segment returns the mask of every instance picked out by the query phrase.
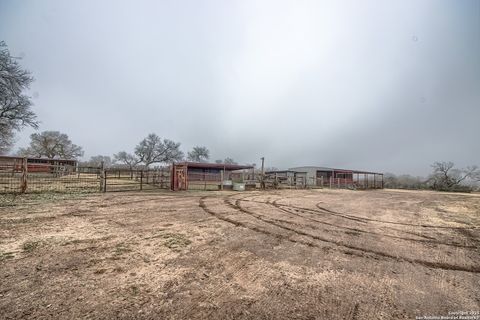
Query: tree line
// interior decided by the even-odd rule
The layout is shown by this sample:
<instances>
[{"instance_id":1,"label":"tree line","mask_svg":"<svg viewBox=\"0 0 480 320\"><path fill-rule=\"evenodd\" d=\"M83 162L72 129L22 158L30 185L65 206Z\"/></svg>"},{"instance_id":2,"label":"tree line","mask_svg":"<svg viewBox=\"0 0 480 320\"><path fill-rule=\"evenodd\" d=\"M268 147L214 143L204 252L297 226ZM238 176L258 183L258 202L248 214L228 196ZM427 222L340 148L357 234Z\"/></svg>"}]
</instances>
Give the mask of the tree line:
<instances>
[{"instance_id":1,"label":"tree line","mask_svg":"<svg viewBox=\"0 0 480 320\"><path fill-rule=\"evenodd\" d=\"M97 156L91 157L89 161L83 163L84 165L97 166L102 163L106 167L119 166L131 169L142 167L148 168L152 165L158 165L167 164L180 161L203 162L209 161L210 157L210 153L209 149L203 146L195 146L185 155L180 149L180 143L167 139L161 139L158 135L151 133L137 144L133 152L121 151L113 155L113 159L107 156ZM216 163L237 164L232 158L228 157L223 160L215 160Z\"/></svg>"},{"instance_id":2,"label":"tree line","mask_svg":"<svg viewBox=\"0 0 480 320\"><path fill-rule=\"evenodd\" d=\"M454 162L441 161L443 162L435 162L431 165L432 171L427 177L417 177L409 175L397 175L390 173L386 173L384 176L384 186L387 188L402 189L428 189L440 191L468 192L474 190L480 189L480 169L476 166L469 166L465 168L456 168Z\"/></svg>"},{"instance_id":3,"label":"tree line","mask_svg":"<svg viewBox=\"0 0 480 320\"><path fill-rule=\"evenodd\" d=\"M195 146L186 155L180 150L181 143L167 139L163 139L154 133L151 133L137 144L132 152L121 151L113 155L113 157L102 155L93 156L87 161L81 161L78 163L82 166L98 167L102 165L107 168L115 166L133 169L141 167L144 168L149 168L153 165L161 165L179 161L206 162L210 159L210 153L209 149L203 146ZM35 133L30 136L30 143L28 147L19 149L17 155L24 157L49 158L75 159L82 157L84 153L82 148L71 141L66 134L56 131L43 131L45 132ZM237 164L232 158L228 157L223 160L215 160L216 163Z\"/></svg>"}]
</instances>

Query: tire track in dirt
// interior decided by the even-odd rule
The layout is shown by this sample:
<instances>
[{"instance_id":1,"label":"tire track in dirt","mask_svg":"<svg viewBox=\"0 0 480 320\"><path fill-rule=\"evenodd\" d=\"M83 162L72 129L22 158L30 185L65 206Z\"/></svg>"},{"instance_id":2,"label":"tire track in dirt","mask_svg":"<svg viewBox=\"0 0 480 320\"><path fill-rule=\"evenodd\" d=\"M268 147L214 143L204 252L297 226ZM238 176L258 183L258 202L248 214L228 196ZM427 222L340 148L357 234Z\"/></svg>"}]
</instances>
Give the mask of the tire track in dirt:
<instances>
[{"instance_id":1,"label":"tire track in dirt","mask_svg":"<svg viewBox=\"0 0 480 320\"><path fill-rule=\"evenodd\" d=\"M435 269L439 269L457 271L461 271L473 273L480 273L480 267L476 266L461 266L440 262L433 262L424 260L395 256L388 253L376 250L368 249L345 243L341 241L333 240L311 234L295 229L265 218L258 214L244 208L240 204L242 199L237 199L234 204L230 202L225 197L224 201L232 207L244 213L252 216L264 222L269 223L280 228L320 241L333 244L337 246L344 247L352 250L356 250L364 253L371 254L401 262L408 262L416 264ZM282 223L289 223L287 220Z\"/></svg>"},{"instance_id":2,"label":"tire track in dirt","mask_svg":"<svg viewBox=\"0 0 480 320\"><path fill-rule=\"evenodd\" d=\"M475 226L469 227L463 227L443 226L439 226L424 224L413 224L400 222L388 221L378 219L374 219L363 217L359 217L347 214L337 212L321 207L318 202L315 207L324 212L347 219L354 220L359 219L368 222L374 222L388 224L400 225L418 227L427 228L450 229L454 230L455 229L461 229L466 230L479 229ZM306 208L294 207L298 209L315 211L316 210Z\"/></svg>"},{"instance_id":3,"label":"tire track in dirt","mask_svg":"<svg viewBox=\"0 0 480 320\"><path fill-rule=\"evenodd\" d=\"M388 221L363 217L360 217L348 214L337 212L320 206L321 202L316 204L318 210L291 205L281 204L277 204L279 205L297 209L301 210L310 211L321 213L325 213L336 216L346 219L366 223L371 222L375 222L389 224L409 226L425 228L453 229L460 229L469 230L480 229L480 227L475 226L469 227L438 226L425 224L414 224L391 221ZM285 199L285 198L275 200L275 202ZM257 202L263 203L267 203L259 201Z\"/></svg>"},{"instance_id":4,"label":"tire track in dirt","mask_svg":"<svg viewBox=\"0 0 480 320\"><path fill-rule=\"evenodd\" d=\"M322 216L326 214L331 214L327 212L323 212L311 209L300 209L300 207L293 206L284 204L278 204L277 202L288 198L283 198L277 199L272 202L269 196L266 202L262 201L254 200L244 200L249 197L245 197L241 199L244 201L255 202L263 204L272 204L276 206L280 210L284 211L282 207L287 207L287 208L303 212L305 213L318 215ZM408 231L406 230L402 230L390 227L384 227L395 231L400 232L416 236L418 237L435 241L436 239L435 237L431 237L426 235ZM357 221L361 223L367 224L369 222L363 221ZM332 225L337 227L342 228L343 226L336 225ZM354 231L359 231L357 230L351 230ZM383 235L382 233L378 235ZM323 221L319 223L323 223Z\"/></svg>"},{"instance_id":5,"label":"tire track in dirt","mask_svg":"<svg viewBox=\"0 0 480 320\"><path fill-rule=\"evenodd\" d=\"M397 236L386 234L354 228L338 225L320 220L304 216L295 212L292 212L285 209L282 207L288 207L295 210L299 210L304 213L313 214L305 210L295 208L285 205L277 204L277 202L283 199L278 199L272 202L265 202L246 200L242 199L241 201L261 203L274 206L276 208L284 212L300 217L304 219L322 224L328 225L336 228L343 229L368 234L378 235L384 237L414 242L427 243L442 245L450 246L460 248L476 249L477 246L466 245L451 243L447 243L439 241L428 239L416 239L404 237ZM395 229L391 230L413 234L406 231ZM418 234L413 233L414 236L423 236Z\"/></svg>"},{"instance_id":6,"label":"tire track in dirt","mask_svg":"<svg viewBox=\"0 0 480 320\"><path fill-rule=\"evenodd\" d=\"M278 207L278 208L282 210L280 207L287 207L294 210L298 210L305 213L318 215L322 216L326 214L332 214L330 213L316 210L312 209L303 208L290 205L282 204L278 204L277 202L288 198L280 198L272 202L270 201L265 202L261 201L251 200L243 200L246 201L261 203L271 203ZM431 237L426 235L408 231L407 230L403 230L390 227L384 227L391 230L404 233L431 240L436 240L436 238L435 237ZM368 222L359 220L361 221L357 221L361 223L367 224ZM340 228L341 226L336 225Z\"/></svg>"},{"instance_id":7,"label":"tire track in dirt","mask_svg":"<svg viewBox=\"0 0 480 320\"><path fill-rule=\"evenodd\" d=\"M271 236L279 240L283 240L297 244L301 244L309 247L313 247L321 249L324 251L333 249L331 246L319 245L313 242L306 241L299 239L292 239L291 236L276 233L272 232L232 219L223 216L215 212L206 206L204 199L213 198L209 196L205 196L200 199L199 206L207 213L213 216L218 219L232 224L238 227L242 227L250 230L256 232ZM360 257L365 257L365 255L359 252L353 250L343 249L339 250L345 254ZM233 205L227 201L227 198L223 198L224 203L228 205L229 207L234 208L236 212L242 212ZM298 235L298 232L292 232ZM280 227L282 229L286 228Z\"/></svg>"},{"instance_id":8,"label":"tire track in dirt","mask_svg":"<svg viewBox=\"0 0 480 320\"><path fill-rule=\"evenodd\" d=\"M300 240L292 239L288 236L281 234L279 234L254 226L223 216L217 213L212 210L206 205L205 200L210 196L205 196L200 198L199 205L205 212L213 216L218 219L232 224L238 227L242 227L251 230L255 232L261 233L278 239L290 241L291 242L303 244L312 247L312 246L317 247L321 247L309 242ZM226 200L226 198L223 199Z\"/></svg>"}]
</instances>

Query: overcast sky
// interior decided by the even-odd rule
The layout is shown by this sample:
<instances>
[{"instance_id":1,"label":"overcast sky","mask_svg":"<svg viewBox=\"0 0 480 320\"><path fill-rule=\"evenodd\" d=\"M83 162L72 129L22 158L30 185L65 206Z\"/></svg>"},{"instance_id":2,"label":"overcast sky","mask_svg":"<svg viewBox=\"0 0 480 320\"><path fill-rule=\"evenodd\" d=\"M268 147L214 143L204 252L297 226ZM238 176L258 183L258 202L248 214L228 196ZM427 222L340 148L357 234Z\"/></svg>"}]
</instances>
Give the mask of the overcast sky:
<instances>
[{"instance_id":1,"label":"overcast sky","mask_svg":"<svg viewBox=\"0 0 480 320\"><path fill-rule=\"evenodd\" d=\"M229 156L242 163L258 163L261 156L265 156L267 165L282 168L304 165L317 165L424 175L430 171L429 165L435 160L450 160L461 166L480 163L480 0L319 1L200 1L0 1L0 40L5 40L13 55L23 57L22 64L31 71L36 79L31 88L35 110L41 122L40 130L57 130L68 134L73 142L84 147L86 157L98 154L109 155L122 150L130 151L149 132L180 142L185 152L195 145L204 145L211 150L212 160ZM18 135L17 148L26 145L33 130L26 129Z\"/></svg>"}]
</instances>

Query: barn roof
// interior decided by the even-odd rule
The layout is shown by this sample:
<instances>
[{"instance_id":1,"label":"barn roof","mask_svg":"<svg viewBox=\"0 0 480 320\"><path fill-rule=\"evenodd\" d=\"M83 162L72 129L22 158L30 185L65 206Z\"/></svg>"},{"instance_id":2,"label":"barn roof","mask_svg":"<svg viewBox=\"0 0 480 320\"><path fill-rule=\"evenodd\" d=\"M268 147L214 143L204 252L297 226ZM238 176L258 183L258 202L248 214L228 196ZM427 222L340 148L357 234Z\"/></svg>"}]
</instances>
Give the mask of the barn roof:
<instances>
[{"instance_id":1,"label":"barn roof","mask_svg":"<svg viewBox=\"0 0 480 320\"><path fill-rule=\"evenodd\" d=\"M251 165L247 165L227 164L207 163L193 162L179 162L174 164L175 165L185 165L190 168L212 169L225 170L233 171L234 170L250 169L255 168Z\"/></svg>"},{"instance_id":2,"label":"barn roof","mask_svg":"<svg viewBox=\"0 0 480 320\"><path fill-rule=\"evenodd\" d=\"M297 171L298 170L313 169L319 171L329 171L334 172L332 171L343 173L348 173L369 174L384 174L382 173L376 172L366 171L351 169L345 169L335 168L316 166L301 166L299 167L289 168L289 170L293 170Z\"/></svg>"},{"instance_id":3,"label":"barn roof","mask_svg":"<svg viewBox=\"0 0 480 320\"><path fill-rule=\"evenodd\" d=\"M47 158L31 157L13 156L6 156L2 155L0 158L11 159L22 159L26 158L29 160L40 160L59 161L77 161L76 159L72 159L54 158Z\"/></svg>"}]
</instances>

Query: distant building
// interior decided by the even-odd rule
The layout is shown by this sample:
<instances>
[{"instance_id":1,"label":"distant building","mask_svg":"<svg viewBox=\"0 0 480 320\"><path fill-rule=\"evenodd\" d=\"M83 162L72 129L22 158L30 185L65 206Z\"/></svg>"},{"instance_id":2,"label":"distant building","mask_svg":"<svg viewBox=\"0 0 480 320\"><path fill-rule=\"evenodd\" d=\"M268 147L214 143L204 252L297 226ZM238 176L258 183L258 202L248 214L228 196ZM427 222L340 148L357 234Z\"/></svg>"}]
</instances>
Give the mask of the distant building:
<instances>
[{"instance_id":1,"label":"distant building","mask_svg":"<svg viewBox=\"0 0 480 320\"><path fill-rule=\"evenodd\" d=\"M301 167L297 167L289 168L289 170L299 172L305 172L306 174L307 186L316 187L314 186L323 187L346 187L370 189L379 188L383 188L383 173L346 169L342 169L314 166L303 166Z\"/></svg>"},{"instance_id":2,"label":"distant building","mask_svg":"<svg viewBox=\"0 0 480 320\"><path fill-rule=\"evenodd\" d=\"M14 171L21 171L22 169L24 159L28 160L27 161L27 166L28 172L50 172L56 167L75 168L77 165L77 160L71 159L57 159L41 158L10 156L0 156L0 170L3 171L7 170Z\"/></svg>"}]
</instances>

